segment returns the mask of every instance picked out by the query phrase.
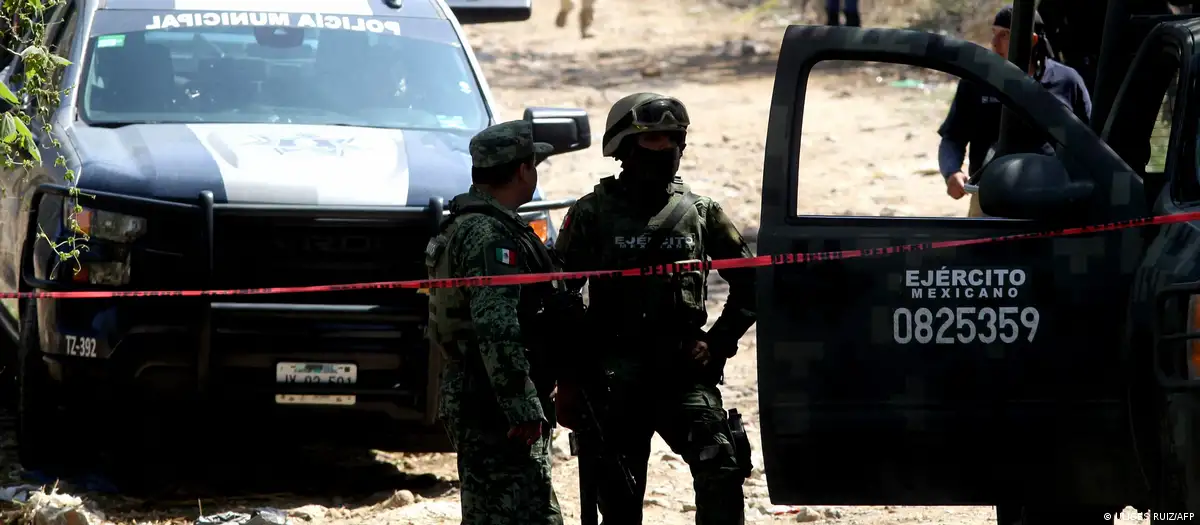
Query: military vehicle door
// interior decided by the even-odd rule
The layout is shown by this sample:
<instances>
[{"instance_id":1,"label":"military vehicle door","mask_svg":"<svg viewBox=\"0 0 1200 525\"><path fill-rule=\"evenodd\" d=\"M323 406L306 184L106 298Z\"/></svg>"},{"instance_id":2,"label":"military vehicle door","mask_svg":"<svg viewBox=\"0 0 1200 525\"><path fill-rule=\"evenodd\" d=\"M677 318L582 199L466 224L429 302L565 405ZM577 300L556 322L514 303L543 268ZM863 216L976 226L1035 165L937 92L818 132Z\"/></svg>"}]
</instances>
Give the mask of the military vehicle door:
<instances>
[{"instance_id":1,"label":"military vehicle door","mask_svg":"<svg viewBox=\"0 0 1200 525\"><path fill-rule=\"evenodd\" d=\"M777 67L766 142L759 254L772 255L807 252L844 252L822 261L774 265L759 272L758 373L765 469L772 502L784 504L993 504L999 502L1076 504L1126 502L1146 490L1131 447L1121 346L1130 282L1144 246L1142 229L969 245L943 249L897 248L912 244L1007 235L1130 218L1147 213L1140 179L1073 111L1026 74L991 51L961 40L906 30L792 26L786 31ZM1014 112L1030 130L1048 137L1056 153L1008 165L1012 168L1051 162L1086 192L1041 193L1042 202L1026 202L1027 218L966 218L967 198L952 200L939 174L889 173L867 161L894 146L870 139L881 127L905 125L904 121L839 123L859 134L835 136L825 133L837 118L805 119L806 104L837 104L838 90L911 90L902 110L912 110L939 96L945 101L933 124L898 139L927 145L895 161L931 169L938 154L937 128L956 84L953 78L964 79ZM799 207L819 207L828 193L849 192L866 202L873 185L890 179L929 188L920 206L952 207L945 217L881 217L829 209L825 215L797 213ZM800 174L809 151L814 159L834 143L846 143L866 161L844 161L838 171ZM917 69L950 77L947 90L924 89ZM865 107L822 110L850 122Z\"/></svg>"},{"instance_id":2,"label":"military vehicle door","mask_svg":"<svg viewBox=\"0 0 1200 525\"><path fill-rule=\"evenodd\" d=\"M1192 458L1198 443L1194 416L1200 409L1200 341L1194 337L1200 330L1200 265L1196 265L1200 247L1200 229L1194 221L1160 226L1149 231L1153 236L1134 281L1131 315L1135 353L1134 367L1154 371L1160 389L1144 403L1134 406L1139 419L1147 422L1137 439L1148 447L1143 454L1151 464L1162 462L1166 491L1158 502L1159 508L1173 508L1195 512L1200 509L1196 485L1200 479L1200 467ZM1114 150L1144 176L1155 216L1200 211L1200 176L1197 159L1198 94L1194 76L1200 65L1195 46L1200 28L1197 22L1158 25L1143 42L1119 92L1104 133ZM1193 332L1190 342L1181 335L1186 332Z\"/></svg>"}]
</instances>

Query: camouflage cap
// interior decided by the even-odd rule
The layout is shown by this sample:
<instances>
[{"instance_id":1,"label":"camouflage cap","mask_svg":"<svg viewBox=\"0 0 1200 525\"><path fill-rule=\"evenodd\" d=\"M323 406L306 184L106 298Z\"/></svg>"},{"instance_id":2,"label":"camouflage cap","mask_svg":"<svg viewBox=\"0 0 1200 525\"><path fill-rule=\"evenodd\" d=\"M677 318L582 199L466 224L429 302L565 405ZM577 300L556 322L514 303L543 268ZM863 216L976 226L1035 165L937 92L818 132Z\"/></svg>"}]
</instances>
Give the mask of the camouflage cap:
<instances>
[{"instance_id":1,"label":"camouflage cap","mask_svg":"<svg viewBox=\"0 0 1200 525\"><path fill-rule=\"evenodd\" d=\"M549 143L534 142L532 122L524 120L515 120L494 125L480 131L470 141L469 148L474 167L487 168L535 156L540 159L552 152L553 148Z\"/></svg>"}]
</instances>

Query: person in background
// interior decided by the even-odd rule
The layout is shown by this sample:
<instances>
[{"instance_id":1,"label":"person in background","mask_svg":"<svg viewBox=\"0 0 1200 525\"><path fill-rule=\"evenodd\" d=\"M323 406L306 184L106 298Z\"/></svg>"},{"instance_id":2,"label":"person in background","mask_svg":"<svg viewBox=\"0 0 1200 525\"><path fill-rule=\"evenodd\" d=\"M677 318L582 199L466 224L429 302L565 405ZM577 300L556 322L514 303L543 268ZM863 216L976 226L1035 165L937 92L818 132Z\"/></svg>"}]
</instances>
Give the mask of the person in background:
<instances>
[{"instance_id":1,"label":"person in background","mask_svg":"<svg viewBox=\"0 0 1200 525\"><path fill-rule=\"evenodd\" d=\"M581 39L591 38L592 34L588 31L594 19L594 10L595 0L582 0L582 7L579 16L579 26ZM560 10L556 18L556 26L562 28L566 26L568 16L575 6L571 0L560 0Z\"/></svg>"},{"instance_id":2,"label":"person in background","mask_svg":"<svg viewBox=\"0 0 1200 525\"><path fill-rule=\"evenodd\" d=\"M839 11L844 12L846 20L845 26L856 27L861 27L861 20L858 7L858 0L844 0L844 7L841 0L826 0L826 10L828 19L827 25L835 26L840 25Z\"/></svg>"},{"instance_id":3,"label":"person in background","mask_svg":"<svg viewBox=\"0 0 1200 525\"><path fill-rule=\"evenodd\" d=\"M966 195L965 187L969 172L973 173L982 167L990 150L998 140L1002 106L1000 100L966 80L960 81L946 117L938 131L941 138L938 155L939 169L946 181L948 195L957 200ZM1070 108L1085 123L1089 123L1091 110L1091 97L1078 71L1048 57L1053 56L1041 17L1035 12L1034 17L1033 48L1029 72L1042 86ZM993 52L1008 57L1012 15L1012 5L1001 8L994 18L991 45ZM977 195L972 194L968 217L986 217L979 207ZM1041 149L1042 154L1054 155L1054 147L1046 142ZM963 171L964 159L968 162L968 172Z\"/></svg>"}]
</instances>

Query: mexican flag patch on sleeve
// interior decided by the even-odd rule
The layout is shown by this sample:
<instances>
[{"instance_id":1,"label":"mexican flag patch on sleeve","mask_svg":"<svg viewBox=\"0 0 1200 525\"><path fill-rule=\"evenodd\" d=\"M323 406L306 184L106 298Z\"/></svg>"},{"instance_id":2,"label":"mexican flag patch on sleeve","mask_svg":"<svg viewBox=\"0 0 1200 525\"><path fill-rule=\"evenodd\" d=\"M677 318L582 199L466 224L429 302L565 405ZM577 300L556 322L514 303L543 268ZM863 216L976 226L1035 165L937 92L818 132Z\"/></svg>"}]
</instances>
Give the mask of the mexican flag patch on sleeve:
<instances>
[{"instance_id":1,"label":"mexican flag patch on sleeve","mask_svg":"<svg viewBox=\"0 0 1200 525\"><path fill-rule=\"evenodd\" d=\"M496 248L496 260L501 263L506 265L513 266L517 265L516 254L512 250L504 248Z\"/></svg>"}]
</instances>

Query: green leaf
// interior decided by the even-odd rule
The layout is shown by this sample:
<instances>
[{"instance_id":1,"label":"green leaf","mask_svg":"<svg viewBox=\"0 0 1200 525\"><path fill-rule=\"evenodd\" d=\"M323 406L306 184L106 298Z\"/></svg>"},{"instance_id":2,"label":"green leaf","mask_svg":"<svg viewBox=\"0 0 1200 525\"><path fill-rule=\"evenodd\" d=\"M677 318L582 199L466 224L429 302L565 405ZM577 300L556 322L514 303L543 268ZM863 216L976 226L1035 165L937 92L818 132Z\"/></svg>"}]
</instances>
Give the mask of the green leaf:
<instances>
[{"instance_id":1,"label":"green leaf","mask_svg":"<svg viewBox=\"0 0 1200 525\"><path fill-rule=\"evenodd\" d=\"M35 164L41 165L41 155L39 147L35 140L31 137L25 139L25 143L26 149L29 154L32 158Z\"/></svg>"},{"instance_id":2,"label":"green leaf","mask_svg":"<svg viewBox=\"0 0 1200 525\"><path fill-rule=\"evenodd\" d=\"M19 136L17 132L15 122L16 118L15 116L5 113L0 121L0 142L7 144L12 144Z\"/></svg>"},{"instance_id":3,"label":"green leaf","mask_svg":"<svg viewBox=\"0 0 1200 525\"><path fill-rule=\"evenodd\" d=\"M13 119L17 133L21 136L24 148L36 164L41 164L41 156L40 151L36 142L27 126L19 119Z\"/></svg>"},{"instance_id":4,"label":"green leaf","mask_svg":"<svg viewBox=\"0 0 1200 525\"><path fill-rule=\"evenodd\" d=\"M21 53L22 58L28 58L37 55L44 55L48 52L41 46L27 46Z\"/></svg>"},{"instance_id":5,"label":"green leaf","mask_svg":"<svg viewBox=\"0 0 1200 525\"><path fill-rule=\"evenodd\" d=\"M56 65L64 67L70 65L71 63L70 61L64 58L57 55L51 54L50 58Z\"/></svg>"},{"instance_id":6,"label":"green leaf","mask_svg":"<svg viewBox=\"0 0 1200 525\"><path fill-rule=\"evenodd\" d=\"M19 100L16 96L4 83L0 82L0 98L15 106L15 105L19 105Z\"/></svg>"},{"instance_id":7,"label":"green leaf","mask_svg":"<svg viewBox=\"0 0 1200 525\"><path fill-rule=\"evenodd\" d=\"M30 131L24 122L19 118L14 117L12 120L15 129L18 134L24 139L31 139L32 135ZM5 116L11 116L10 114Z\"/></svg>"}]
</instances>

